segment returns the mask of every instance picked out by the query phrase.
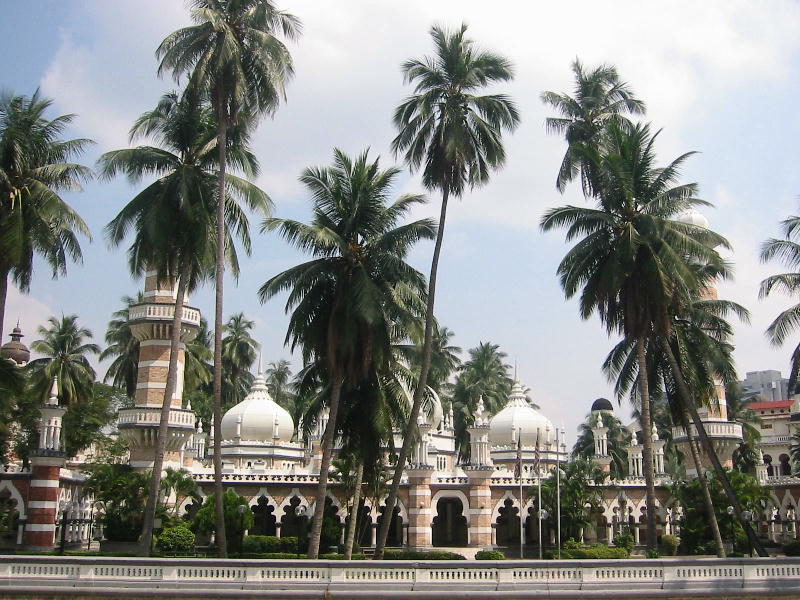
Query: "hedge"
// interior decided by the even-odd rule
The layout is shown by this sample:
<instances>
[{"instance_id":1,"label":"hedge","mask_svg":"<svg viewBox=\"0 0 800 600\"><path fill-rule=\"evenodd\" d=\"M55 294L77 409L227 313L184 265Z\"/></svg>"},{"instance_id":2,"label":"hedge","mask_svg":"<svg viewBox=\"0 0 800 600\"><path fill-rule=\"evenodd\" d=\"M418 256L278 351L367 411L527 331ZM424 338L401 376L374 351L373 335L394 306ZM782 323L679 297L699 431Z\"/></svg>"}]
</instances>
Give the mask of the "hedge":
<instances>
[{"instance_id":1,"label":"hedge","mask_svg":"<svg viewBox=\"0 0 800 600\"><path fill-rule=\"evenodd\" d=\"M596 545L588 548L566 549L562 549L561 554L561 559L625 559L629 557L629 552L624 548L609 547L601 544ZM556 558L557 554L551 551L548 554L548 558Z\"/></svg>"},{"instance_id":2,"label":"hedge","mask_svg":"<svg viewBox=\"0 0 800 600\"><path fill-rule=\"evenodd\" d=\"M792 541L783 544L783 551L786 556L800 556L800 541Z\"/></svg>"},{"instance_id":3,"label":"hedge","mask_svg":"<svg viewBox=\"0 0 800 600\"><path fill-rule=\"evenodd\" d=\"M475 560L505 560L505 556L502 552L495 550L489 551L480 551L476 553Z\"/></svg>"},{"instance_id":4,"label":"hedge","mask_svg":"<svg viewBox=\"0 0 800 600\"><path fill-rule=\"evenodd\" d=\"M254 535L248 535L243 538L242 545L242 553L291 553L296 555L298 546L298 541L296 537L282 537Z\"/></svg>"},{"instance_id":5,"label":"hedge","mask_svg":"<svg viewBox=\"0 0 800 600\"><path fill-rule=\"evenodd\" d=\"M384 560L467 560L464 556L456 553L444 551L421 551L399 550L386 550L384 553Z\"/></svg>"}]
</instances>

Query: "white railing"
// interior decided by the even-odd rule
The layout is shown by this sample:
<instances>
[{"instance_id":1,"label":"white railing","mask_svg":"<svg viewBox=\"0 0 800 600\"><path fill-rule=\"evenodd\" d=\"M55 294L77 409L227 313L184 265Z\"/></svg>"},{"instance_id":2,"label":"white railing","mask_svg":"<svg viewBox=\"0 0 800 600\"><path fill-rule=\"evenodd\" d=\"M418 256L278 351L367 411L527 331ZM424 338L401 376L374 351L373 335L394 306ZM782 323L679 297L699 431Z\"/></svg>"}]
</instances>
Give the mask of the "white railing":
<instances>
[{"instance_id":1,"label":"white railing","mask_svg":"<svg viewBox=\"0 0 800 600\"><path fill-rule=\"evenodd\" d=\"M792 440L790 435L762 435L760 440L760 444L791 444Z\"/></svg>"},{"instance_id":2,"label":"white railing","mask_svg":"<svg viewBox=\"0 0 800 600\"><path fill-rule=\"evenodd\" d=\"M170 321L174 318L175 304L153 303L133 305L129 310L129 321L148 320L161 320ZM189 324L199 325L200 321L200 311L194 308L183 306L182 318L183 322Z\"/></svg>"},{"instance_id":3,"label":"white railing","mask_svg":"<svg viewBox=\"0 0 800 600\"><path fill-rule=\"evenodd\" d=\"M156 407L136 407L132 408L124 409L119 410L117 424L122 426L129 425L156 426L160 423L161 408ZM171 409L169 417L169 426L185 428L194 428L195 424L195 414L191 411L179 409Z\"/></svg>"},{"instance_id":4,"label":"white railing","mask_svg":"<svg viewBox=\"0 0 800 600\"><path fill-rule=\"evenodd\" d=\"M712 438L716 437L729 438L735 438L740 439L742 436L742 426L739 422L723 421L704 421L704 426L707 434ZM673 427L673 439L677 441L686 439L686 433L682 427ZM696 427L692 424L690 428L693 437L697 438L697 432Z\"/></svg>"},{"instance_id":5,"label":"white railing","mask_svg":"<svg viewBox=\"0 0 800 600\"><path fill-rule=\"evenodd\" d=\"M306 561L116 558L90 557L7 556L0 558L0 593L58 588L60 593L78 595L91 588L96 592L106 589L135 589L137 597L168 595L169 590L212 588L218 590L298 590L391 589L394 597L415 595L415 591L452 590L454 595L469 591L515 590L515 597L531 597L550 592L580 590L642 596L662 589L657 595L665 596L671 590L679 597L683 591L719 596L745 591L747 595L800 593L800 558L740 559L694 559L690 558L601 561L463 561L417 562L391 561Z\"/></svg>"},{"instance_id":6,"label":"white railing","mask_svg":"<svg viewBox=\"0 0 800 600\"><path fill-rule=\"evenodd\" d=\"M243 481L264 482L299 483L318 483L318 474L272 474L252 473L248 474L236 473L222 473L223 482ZM195 473L191 475L196 482L214 482L214 473Z\"/></svg>"}]
</instances>

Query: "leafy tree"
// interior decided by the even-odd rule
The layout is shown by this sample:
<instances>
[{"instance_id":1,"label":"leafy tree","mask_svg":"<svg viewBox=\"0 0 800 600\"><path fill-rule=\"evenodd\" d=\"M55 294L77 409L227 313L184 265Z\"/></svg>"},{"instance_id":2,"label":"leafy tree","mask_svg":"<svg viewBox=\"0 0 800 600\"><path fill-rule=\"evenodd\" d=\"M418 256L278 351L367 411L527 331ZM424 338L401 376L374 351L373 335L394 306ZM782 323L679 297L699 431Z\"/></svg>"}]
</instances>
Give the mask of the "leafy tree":
<instances>
[{"instance_id":1,"label":"leafy tree","mask_svg":"<svg viewBox=\"0 0 800 600\"><path fill-rule=\"evenodd\" d=\"M254 522L254 516L248 505L247 501L244 497L237 495L233 489L227 489L223 498L223 510L226 533L225 539L228 546L226 550L229 554L233 548L238 548L244 532L252 527ZM192 530L206 535L216 532L216 512L214 496L207 496L197 513L192 524ZM216 542L220 543L221 536L216 535ZM244 506L244 511L238 508Z\"/></svg>"},{"instance_id":2,"label":"leafy tree","mask_svg":"<svg viewBox=\"0 0 800 600\"><path fill-rule=\"evenodd\" d=\"M212 369L210 363L213 357L211 335L208 329L207 321L201 317L199 327L194 338L186 343L184 371L184 398L195 392L206 391L210 394L209 385L212 379ZM211 422L207 418L206 422Z\"/></svg>"},{"instance_id":3,"label":"leafy tree","mask_svg":"<svg viewBox=\"0 0 800 600\"><path fill-rule=\"evenodd\" d=\"M500 167L506 162L501 132L514 130L520 121L515 103L505 94L480 94L486 87L496 82L509 81L513 76L511 63L502 56L476 48L473 41L465 36L467 27L463 25L452 33L434 25L430 31L436 50L435 56L408 60L402 66L406 82L415 85L414 94L406 98L394 112L394 121L398 134L391 144L395 154L402 154L411 171L421 170L423 183L427 189L440 191L442 196L438 229L430 271L424 333L422 340L422 362L401 450L389 491L387 506L395 506L402 473L409 456L415 428L426 390L431 360L434 324L434 307L438 266L450 196L461 197L466 190L488 183L491 171ZM375 558L382 558L391 520L385 518L378 534Z\"/></svg>"},{"instance_id":4,"label":"leafy tree","mask_svg":"<svg viewBox=\"0 0 800 600\"><path fill-rule=\"evenodd\" d=\"M129 322L129 309L133 305L144 301L144 296L140 291L136 298L128 296L123 296L122 301L125 307L114 312L108 326L105 341L108 347L100 353L99 360L104 361L113 357L113 362L109 365L104 380L107 384L110 380L114 387L125 390L129 398L133 399L136 391L139 353L139 341L133 336Z\"/></svg>"},{"instance_id":5,"label":"leafy tree","mask_svg":"<svg viewBox=\"0 0 800 600\"><path fill-rule=\"evenodd\" d=\"M173 93L164 94L156 108L141 115L130 130L131 141L146 136L154 139L158 146L142 146L105 153L99 161L103 178L110 178L123 172L132 184L139 184L145 176L157 177L134 197L107 226L106 231L112 246L120 245L132 228L133 240L128 252L130 272L139 277L151 269L159 282L177 283L175 308L170 331L170 356L149 495L143 525L140 554L149 555L163 459L166 448L171 401L177 386L177 364L181 338L185 297L208 277L213 267L218 237L214 236L217 218L224 220L219 225L228 237L237 234L248 252L250 247L247 219L236 201L241 199L252 207L266 209L269 199L258 187L243 179L227 173L225 194L216 195L216 168L218 164L215 130L211 108L192 93ZM229 145L231 162L249 176L257 174L259 164L247 148L249 137L246 129L240 128L223 142ZM237 274L238 266L235 249L231 243L225 256ZM217 204L227 207L223 215L218 215Z\"/></svg>"},{"instance_id":6,"label":"leafy tree","mask_svg":"<svg viewBox=\"0 0 800 600\"><path fill-rule=\"evenodd\" d=\"M95 463L89 467L90 474L84 486L84 492L93 495L96 502L102 506L103 514L104 533L108 540L134 542L139 536L149 477L148 473L134 470L129 464L113 463L109 464Z\"/></svg>"},{"instance_id":7,"label":"leafy tree","mask_svg":"<svg viewBox=\"0 0 800 600\"><path fill-rule=\"evenodd\" d=\"M561 532L563 541L569 538L580 539L580 529L591 525L590 512L601 507L602 493L599 484L605 480L605 473L591 460L580 457L571 459L561 465L562 473L560 479ZM558 506L555 468L552 468L548 478L541 482L542 496L542 507L549 513L545 523L555 531L557 526L557 510ZM532 490L534 494L539 492Z\"/></svg>"},{"instance_id":8,"label":"leafy tree","mask_svg":"<svg viewBox=\"0 0 800 600\"><path fill-rule=\"evenodd\" d=\"M83 259L77 235L90 236L88 227L80 217L60 196L60 192L81 190L80 183L92 178L91 170L72 161L92 142L87 139L60 139L76 115L68 114L49 119L44 115L52 104L52 100L41 97L38 90L31 97L19 96L6 91L0 91L0 208L0 340L3 336L2 328L10 274L21 291L28 292L33 273L35 254L40 255L51 269L54 277L66 273L67 256L78 263Z\"/></svg>"},{"instance_id":9,"label":"leafy tree","mask_svg":"<svg viewBox=\"0 0 800 600\"><path fill-rule=\"evenodd\" d=\"M158 47L157 56L161 59L159 74L170 70L175 78L188 73L190 90L208 98L213 107L219 156L218 198L226 196L228 151L227 138L235 127L252 126L256 116L274 113L284 93L284 85L293 74L293 65L288 50L275 34L278 30L288 39L295 39L300 33L300 22L296 17L277 9L271 0L239 0L232 2L217 0L192 0L192 18L195 24L178 30L167 36ZM223 225L225 208L220 201L217 206L215 289L214 384L214 444L215 493L217 497L217 527L224 543L222 500L222 465L219 445L221 440L223 303L223 287L227 234ZM226 543L218 545L223 558L226 551Z\"/></svg>"},{"instance_id":10,"label":"leafy tree","mask_svg":"<svg viewBox=\"0 0 800 600\"><path fill-rule=\"evenodd\" d=\"M254 321L247 319L243 313L237 313L230 317L224 329L222 356L223 364L223 406L225 410L242 401L249 391L253 381L250 369L255 361L259 345L251 336L251 332L255 325Z\"/></svg>"},{"instance_id":11,"label":"leafy tree","mask_svg":"<svg viewBox=\"0 0 800 600\"><path fill-rule=\"evenodd\" d=\"M609 429L606 433L607 437L608 453L612 460L610 466L610 474L612 479L624 479L628 474L627 448L632 440L630 432L615 415L606 412L600 414L603 426ZM592 430L596 425L597 417L594 413L588 413L585 422L580 425L578 436L572 450L572 458L580 457L590 461L594 455L594 436Z\"/></svg>"},{"instance_id":12,"label":"leafy tree","mask_svg":"<svg viewBox=\"0 0 800 600\"><path fill-rule=\"evenodd\" d=\"M541 221L542 230L567 227L567 240L580 239L559 264L558 273L567 299L580 293L580 314L585 320L596 312L609 333L619 333L636 348L642 431L650 431L651 425L646 349L648 336L668 333L671 318L670 311L677 298L685 298L698 287L697 280L688 263L719 264L722 260L712 247L727 244L724 239L710 231L676 222L672 219L692 206L707 203L694 197L696 184L675 185L681 165L690 154L684 154L663 168L655 167L654 136L648 124L623 127L611 121L602 147L575 146L575 150L595 174L593 188L595 208L568 206L547 210ZM649 549L656 546L655 499L651 437L645 434L643 441L643 457L648 507L647 542Z\"/></svg>"},{"instance_id":13,"label":"leafy tree","mask_svg":"<svg viewBox=\"0 0 800 600\"><path fill-rule=\"evenodd\" d=\"M167 468L161 480L161 490L165 499L169 499L174 493L174 499L172 503L172 518L178 518L181 504L188 498L192 498L199 499L198 487L195 481L188 472L178 469Z\"/></svg>"},{"instance_id":14,"label":"leafy tree","mask_svg":"<svg viewBox=\"0 0 800 600\"><path fill-rule=\"evenodd\" d=\"M735 468L742 472L754 474L754 469L758 461L758 443L761 438L759 427L761 421L756 412L748 407L748 402L742 398L741 391L736 381L731 381L726 385L725 390L728 418L731 421L740 423L742 427L743 439L734 452L733 459Z\"/></svg>"},{"instance_id":15,"label":"leafy tree","mask_svg":"<svg viewBox=\"0 0 800 600\"><path fill-rule=\"evenodd\" d=\"M459 354L463 352L461 348L450 344L454 333L446 327L436 327L432 338L431 357L427 385L440 395L444 392L445 388L451 377L461 366L461 360ZM396 345L397 350L410 366L414 374L418 378L422 362L422 346L421 331L412 332L413 343Z\"/></svg>"},{"instance_id":16,"label":"leafy tree","mask_svg":"<svg viewBox=\"0 0 800 600\"><path fill-rule=\"evenodd\" d=\"M589 198L593 193L593 176L591 172L591 162L585 161L578 147L601 147L608 125L612 122L622 125L630 125L625 114L640 115L645 113L645 104L636 98L627 84L620 79L615 66L604 64L588 71L577 58L572 65L575 82L573 95L548 91L542 92L541 99L560 113L560 117L548 117L545 122L548 132L563 135L568 145L556 181L556 188L563 193L567 185L580 174L584 194Z\"/></svg>"},{"instance_id":17,"label":"leafy tree","mask_svg":"<svg viewBox=\"0 0 800 600\"><path fill-rule=\"evenodd\" d=\"M10 440L11 430L9 424L13 422L13 414L17 399L23 392L25 385L24 371L17 366L15 362L0 355L0 462L5 463L7 456L8 444Z\"/></svg>"},{"instance_id":18,"label":"leafy tree","mask_svg":"<svg viewBox=\"0 0 800 600\"><path fill-rule=\"evenodd\" d=\"M295 413L296 395L293 391L292 380L292 373L289 360L281 359L277 361L269 363L265 372L266 382L270 393L275 402L292 414L296 427L298 422Z\"/></svg>"},{"instance_id":19,"label":"leafy tree","mask_svg":"<svg viewBox=\"0 0 800 600\"><path fill-rule=\"evenodd\" d=\"M761 253L761 261L766 262L777 260L790 269L796 269L800 263L800 244L797 239L800 232L800 216L790 216L781 223L784 238L770 238L763 243ZM774 346L781 346L797 329L800 322L800 302L781 312L769 326L766 332L767 337ZM775 289L793 296L800 288L800 273L793 271L769 276L761 282L759 298L767 298ZM789 390L794 393L800 373L800 343L792 352L790 363Z\"/></svg>"},{"instance_id":20,"label":"leafy tree","mask_svg":"<svg viewBox=\"0 0 800 600\"><path fill-rule=\"evenodd\" d=\"M405 195L387 204L392 183L399 172L396 168L381 170L378 160L370 162L366 151L353 160L337 149L332 167L306 169L300 178L314 198L313 220L310 225L287 219L267 219L263 227L268 230L278 230L288 241L313 255L313 259L274 276L262 286L259 292L262 302L285 290L289 292L286 309L291 312L286 341L293 348L300 343L305 364L315 363L321 374L317 379L327 389L329 416L324 438L318 491L309 547L309 558L317 558L328 476L335 434L339 425L337 418L342 393L348 393L371 374L380 373L393 358L393 344L397 332L409 329L421 312L425 286L423 277L404 261L408 251L418 240L433 238L435 225L428 218L399 226L398 221L416 204L424 202L420 195Z\"/></svg>"},{"instance_id":21,"label":"leafy tree","mask_svg":"<svg viewBox=\"0 0 800 600\"><path fill-rule=\"evenodd\" d=\"M493 415L503 408L507 401L513 384L512 378L508 374L510 366L503 361L507 355L499 349L499 345L481 341L478 346L469 350L469 359L462 364L452 390L452 402L454 414L454 426L459 455L462 460L467 460L470 455L468 428L472 425L479 398L483 397L486 408Z\"/></svg>"}]
</instances>

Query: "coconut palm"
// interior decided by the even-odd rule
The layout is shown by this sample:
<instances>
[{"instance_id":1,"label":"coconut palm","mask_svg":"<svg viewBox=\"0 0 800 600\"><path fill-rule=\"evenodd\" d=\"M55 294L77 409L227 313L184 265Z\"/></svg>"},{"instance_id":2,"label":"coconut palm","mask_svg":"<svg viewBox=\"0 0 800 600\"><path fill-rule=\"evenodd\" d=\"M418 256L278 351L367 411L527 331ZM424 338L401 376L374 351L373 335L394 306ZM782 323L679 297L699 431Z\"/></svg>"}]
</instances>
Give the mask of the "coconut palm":
<instances>
[{"instance_id":1,"label":"coconut palm","mask_svg":"<svg viewBox=\"0 0 800 600\"><path fill-rule=\"evenodd\" d=\"M580 238L557 267L560 281L567 298L580 294L579 308L582 318L587 319L596 312L609 333L621 333L636 349L642 431L651 431L650 398L646 373L646 348L648 336L668 330L671 307L677 298L685 298L698 287L695 275L688 266L689 262L712 264L722 261L712 247L726 244L724 239L710 231L674 221L675 217L692 206L707 203L694 197L696 184L675 185L681 165L691 153L684 154L662 169L655 166L654 143L657 135L651 134L649 125L621 126L612 120L602 148L574 145L580 160L590 165L593 173L595 208L568 206L547 210L541 221L542 230L567 227L567 242ZM649 435L643 435L643 456L647 493L647 545L653 549L656 544L655 515L656 510L652 463L652 443Z\"/></svg>"},{"instance_id":2,"label":"coconut palm","mask_svg":"<svg viewBox=\"0 0 800 600\"><path fill-rule=\"evenodd\" d=\"M296 39L302 26L297 18L277 9L272 0L191 0L194 25L176 30L162 41L156 52L160 59L159 72L171 71L175 78L188 73L189 87L210 100L216 121L217 148L219 153L218 196L225 197L228 144L226 140L233 128L252 123L257 116L274 113L284 95L284 86L293 74L293 63L288 50L275 34L278 30L285 38ZM221 437L223 303L223 287L226 247L222 203L218 207L216 239L218 238L215 274L214 399L214 457L217 537L220 556L226 556L222 480L222 466L219 446Z\"/></svg>"},{"instance_id":3,"label":"coconut palm","mask_svg":"<svg viewBox=\"0 0 800 600\"><path fill-rule=\"evenodd\" d=\"M197 483L187 471L177 469L167 468L161 480L161 489L166 500L174 494L174 499L172 507L172 516L175 518L179 517L180 508L183 502L188 498L199 498Z\"/></svg>"},{"instance_id":4,"label":"coconut palm","mask_svg":"<svg viewBox=\"0 0 800 600\"><path fill-rule=\"evenodd\" d=\"M631 440L631 433L621 422L618 418L609 412L600 413L603 426L607 428L608 453L611 458L610 471L611 478L617 480L624 479L628 474L627 449ZM571 452L573 458L582 457L590 460L595 454L594 436L592 430L596 425L598 416L593 413L589 413L584 422L578 427L578 436Z\"/></svg>"},{"instance_id":5,"label":"coconut palm","mask_svg":"<svg viewBox=\"0 0 800 600\"><path fill-rule=\"evenodd\" d=\"M470 444L468 429L473 424L474 414L479 400L482 396L485 405L490 414L496 414L507 402L514 382L508 373L511 367L503 361L507 355L499 349L499 345L481 341L478 346L469 350L469 359L462 364L452 390L452 403L456 441L460 459L465 462L470 457Z\"/></svg>"},{"instance_id":6,"label":"coconut palm","mask_svg":"<svg viewBox=\"0 0 800 600\"><path fill-rule=\"evenodd\" d=\"M293 390L292 379L292 373L289 360L280 359L277 361L269 363L265 372L265 377L268 389L275 402L292 414L295 424L299 423L294 417L296 399L296 395Z\"/></svg>"},{"instance_id":7,"label":"coconut palm","mask_svg":"<svg viewBox=\"0 0 800 600\"><path fill-rule=\"evenodd\" d=\"M242 401L252 386L253 376L250 370L256 358L256 353L260 346L250 335L255 325L254 321L247 319L244 314L240 312L231 316L225 326L224 331L222 354L223 358L223 405L226 410L232 406Z\"/></svg>"},{"instance_id":8,"label":"coconut palm","mask_svg":"<svg viewBox=\"0 0 800 600\"><path fill-rule=\"evenodd\" d=\"M725 394L727 406L728 420L740 423L742 427L743 439L734 453L734 467L743 472L754 474L754 468L758 461L758 443L761 438L759 426L763 422L753 409L749 408L749 400L743 399L738 382L732 381L725 386Z\"/></svg>"},{"instance_id":9,"label":"coconut palm","mask_svg":"<svg viewBox=\"0 0 800 600\"><path fill-rule=\"evenodd\" d=\"M109 152L99 158L102 176L107 180L122 172L132 184L139 184L143 177L156 176L155 180L136 195L107 226L106 231L110 244L117 246L123 242L129 230L133 229L133 239L128 252L130 272L138 277L151 269L159 282L177 282L175 309L171 325L170 356L149 497L144 517L140 553L149 554L167 436L171 402L177 386L177 364L180 346L185 296L208 278L213 268L218 237L214 235L217 225L216 169L218 162L214 121L210 106L188 92L181 96L173 92L164 95L155 109L140 116L130 131L131 141L146 135L159 144ZM227 173L223 229L225 237L238 236L249 253L250 242L247 218L237 201L244 201L251 207L266 211L270 201L264 192L246 180ZM249 140L247 128L240 128L227 138L230 162L250 177L258 172L257 159L246 149ZM228 244L226 257L234 273L239 273L235 246Z\"/></svg>"},{"instance_id":10,"label":"coconut palm","mask_svg":"<svg viewBox=\"0 0 800 600\"><path fill-rule=\"evenodd\" d=\"M434 390L437 394L441 394L450 377L457 371L461 364L461 360L458 355L462 352L462 348L449 344L454 333L446 327L436 326L432 337L431 358L427 383L428 387ZM418 377L422 361L422 340L413 338L420 338L421 335L412 336L413 343L396 345L397 350Z\"/></svg>"},{"instance_id":11,"label":"coconut palm","mask_svg":"<svg viewBox=\"0 0 800 600\"><path fill-rule=\"evenodd\" d=\"M101 352L99 359L103 361L114 357L106 372L103 382L110 382L114 387L124 390L129 398L133 398L136 392L139 349L139 342L132 334L129 323L129 310L132 305L144 302L144 294L139 292L136 298L124 295L121 300L125 307L114 312L105 336L105 341L108 346Z\"/></svg>"},{"instance_id":12,"label":"coconut palm","mask_svg":"<svg viewBox=\"0 0 800 600\"><path fill-rule=\"evenodd\" d=\"M89 229L80 217L60 196L60 192L80 190L80 183L92 177L92 170L71 161L82 153L91 140L85 139L62 140L61 136L76 116L71 114L58 116L51 120L44 116L53 101L40 96L38 89L31 98L0 91L0 207L0 340L3 336L2 329L10 274L21 291L28 291L33 273L35 253L41 256L51 269L54 277L66 273L67 257L79 262L83 259L77 235L90 236Z\"/></svg>"},{"instance_id":13,"label":"coconut palm","mask_svg":"<svg viewBox=\"0 0 800 600\"><path fill-rule=\"evenodd\" d=\"M488 183L492 170L502 167L505 161L505 152L502 141L502 131L513 131L520 121L514 102L505 94L480 94L490 84L512 80L513 70L510 62L502 56L478 49L466 35L467 26L463 25L452 32L434 25L430 31L436 50L435 56L408 60L402 66L406 82L415 85L414 94L406 98L394 112L394 121L398 134L391 144L395 154L402 154L411 171L421 170L423 185L430 190L438 190L441 194L440 214L428 285L428 303L425 320L420 371L402 447L389 490L388 506L394 506L405 465L410 453L414 429L424 399L431 359L434 323L434 308L437 274L449 200L450 196L461 197L465 191ZM385 519L378 534L375 558L382 558L389 527L389 519Z\"/></svg>"},{"instance_id":14,"label":"coconut palm","mask_svg":"<svg viewBox=\"0 0 800 600\"><path fill-rule=\"evenodd\" d=\"M211 382L212 375L210 362L214 356L211 347L211 335L208 329L208 324L205 318L201 317L197 332L192 340L185 344L184 381L184 397L195 392L203 393Z\"/></svg>"},{"instance_id":15,"label":"coconut palm","mask_svg":"<svg viewBox=\"0 0 800 600\"><path fill-rule=\"evenodd\" d=\"M591 165L583 161L577 146L599 147L608 124L612 121L622 124L630 124L625 114L640 115L645 113L645 104L636 98L627 84L620 79L615 66L604 64L587 71L578 58L571 64L575 82L573 95L548 91L542 92L540 100L556 109L562 116L546 118L547 132L563 135L568 145L556 179L556 188L563 193L567 185L580 174L584 194L589 198L593 192L592 177L590 171Z\"/></svg>"},{"instance_id":16,"label":"coconut palm","mask_svg":"<svg viewBox=\"0 0 800 600\"><path fill-rule=\"evenodd\" d=\"M406 332L413 326L425 287L423 277L404 261L408 251L419 239L431 239L435 234L435 225L428 218L398 226L398 221L415 205L425 201L421 195L405 195L387 204L392 183L399 172L397 168L382 170L378 160L370 161L366 151L353 160L337 149L332 167L306 169L300 178L314 198L313 221L309 225L286 219L267 219L264 224L264 230L276 230L292 244L312 254L314 259L275 275L260 288L262 302L283 291L290 292L285 309L292 312L285 341L293 348L301 344L304 364L317 363L323 374L319 379L327 388L329 416L323 439L323 453L308 557L317 558L328 475L341 395L349 392L371 373L380 372L393 358L393 343L399 332Z\"/></svg>"}]
</instances>

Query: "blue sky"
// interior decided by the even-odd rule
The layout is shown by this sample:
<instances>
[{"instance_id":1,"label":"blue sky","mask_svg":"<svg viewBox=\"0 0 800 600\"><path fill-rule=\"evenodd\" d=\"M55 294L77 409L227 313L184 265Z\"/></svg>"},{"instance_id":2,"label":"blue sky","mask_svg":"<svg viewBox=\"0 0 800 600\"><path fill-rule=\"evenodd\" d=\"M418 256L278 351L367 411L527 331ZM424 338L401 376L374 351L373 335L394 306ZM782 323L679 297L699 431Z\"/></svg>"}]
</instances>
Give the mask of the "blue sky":
<instances>
[{"instance_id":1,"label":"blue sky","mask_svg":"<svg viewBox=\"0 0 800 600\"><path fill-rule=\"evenodd\" d=\"M408 92L398 67L403 60L432 52L427 30L433 22L456 27L464 20L477 43L508 56L516 66L516 80L503 88L517 100L523 125L507 141L508 163L487 186L450 205L437 301L437 317L456 333L455 342L466 350L481 341L499 343L544 412L554 423L564 422L570 437L595 397L612 395L599 366L615 340L609 340L596 320L580 321L574 301L565 302L554 272L566 249L561 233L540 234L537 223L546 207L583 202L575 188L559 196L552 183L564 149L562 140L546 134L542 123L549 112L538 99L541 90L570 90L570 63L577 55L585 64L613 63L648 106L647 119L663 130L657 146L662 163L690 150L701 151L686 163L684 182L699 182L702 196L717 206L705 212L713 228L731 239L737 278L720 286L720 296L740 301L754 313L752 325L738 325L736 358L739 372L775 368L786 372L790 348L772 349L763 336L764 328L789 299L757 300L758 281L779 267L759 264L757 251L763 239L778 234L778 221L796 212L800 185L794 141L800 132L797 114L800 7L794 2L569 2L551 3L409 0L405 2L287 0L279 5L303 19L304 36L291 46L297 72L285 104L272 120L263 120L254 144L263 169L258 183L273 197L276 215L306 219L310 202L296 178L305 166L329 164L334 146L354 154L368 147L388 165L396 163L389 150L392 110ZM188 12L181 0L41 0L0 4L0 87L29 95L38 87L55 101L52 114L77 113L70 135L97 140L83 162L91 165L102 152L127 146L127 131L134 119L176 84L156 77L155 47L165 35L188 22ZM99 340L122 295L134 293L142 284L129 278L123 249L109 249L101 230L135 191L121 181L88 183L84 192L67 197L88 223L95 239L84 245L85 264L70 266L68 277L53 281L40 265L28 297L12 291L6 313L5 331L19 318L30 340L47 316L76 313ZM226 314L242 311L255 320L266 361L290 356L283 346L286 324L281 298L260 306L255 292L267 278L304 258L276 237L258 235L259 223L254 221L254 256L243 260L240 282L226 285ZM195 294L191 302L209 316L214 304L209 286ZM432 247L420 244L411 257L415 265L427 272ZM417 178L404 173L398 180L397 193L423 190ZM437 215L436 197L416 215ZM630 409L624 403L618 412L626 418Z\"/></svg>"}]
</instances>

